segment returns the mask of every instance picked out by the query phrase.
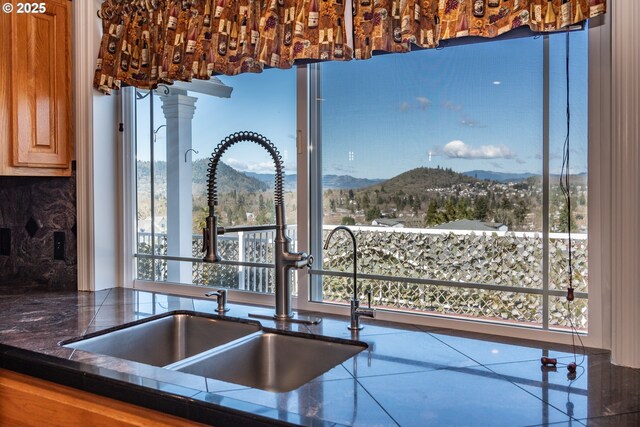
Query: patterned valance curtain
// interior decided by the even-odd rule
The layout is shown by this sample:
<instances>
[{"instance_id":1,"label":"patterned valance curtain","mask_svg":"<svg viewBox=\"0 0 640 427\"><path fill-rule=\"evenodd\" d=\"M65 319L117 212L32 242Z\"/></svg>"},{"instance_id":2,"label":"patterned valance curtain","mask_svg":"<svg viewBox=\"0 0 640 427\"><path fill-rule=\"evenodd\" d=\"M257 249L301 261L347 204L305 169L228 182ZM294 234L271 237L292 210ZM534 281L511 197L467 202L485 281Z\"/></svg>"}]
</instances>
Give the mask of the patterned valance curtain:
<instances>
[{"instance_id":1,"label":"patterned valance curtain","mask_svg":"<svg viewBox=\"0 0 640 427\"><path fill-rule=\"evenodd\" d=\"M103 25L103 32L93 85L106 94L124 84L146 89L156 87L158 83L170 84L176 80L209 79L212 74L233 75L246 72L261 72L265 67L290 68L297 61L369 59L374 51L408 52L413 45L422 48L436 48L441 40L469 36L494 37L524 25L537 32L556 31L606 12L606 0L104 0L98 13Z\"/></svg>"}]
</instances>

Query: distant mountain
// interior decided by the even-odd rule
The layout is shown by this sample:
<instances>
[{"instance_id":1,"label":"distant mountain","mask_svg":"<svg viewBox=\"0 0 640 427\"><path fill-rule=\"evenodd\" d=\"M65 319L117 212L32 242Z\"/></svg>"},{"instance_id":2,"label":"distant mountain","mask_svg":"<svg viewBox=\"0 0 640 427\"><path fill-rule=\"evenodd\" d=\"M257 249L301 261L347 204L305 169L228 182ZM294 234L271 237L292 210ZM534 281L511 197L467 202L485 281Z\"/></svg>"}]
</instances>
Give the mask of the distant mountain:
<instances>
[{"instance_id":1,"label":"distant mountain","mask_svg":"<svg viewBox=\"0 0 640 427\"><path fill-rule=\"evenodd\" d=\"M358 189L372 186L385 181L384 179L375 179L357 178L347 175L323 175L323 189Z\"/></svg>"},{"instance_id":2,"label":"distant mountain","mask_svg":"<svg viewBox=\"0 0 640 427\"><path fill-rule=\"evenodd\" d=\"M406 194L421 195L428 191L441 188L447 188L457 184L466 183L472 183L478 180L460 173L455 172L450 169L432 168L427 168L421 167L403 173L383 182L374 185L360 190L377 190L392 194L402 193Z\"/></svg>"},{"instance_id":3,"label":"distant mountain","mask_svg":"<svg viewBox=\"0 0 640 427\"><path fill-rule=\"evenodd\" d=\"M249 177L253 178L265 184L270 188L273 188L275 183L275 175L273 174L262 173L246 172L241 172ZM297 174L285 174L284 181L284 191L295 191L297 187Z\"/></svg>"},{"instance_id":4,"label":"distant mountain","mask_svg":"<svg viewBox=\"0 0 640 427\"><path fill-rule=\"evenodd\" d=\"M526 179L537 175L532 173L508 173L491 171L481 170L474 170L470 171L461 173L479 180L489 180L501 182L516 182L526 180Z\"/></svg>"},{"instance_id":5,"label":"distant mountain","mask_svg":"<svg viewBox=\"0 0 640 427\"><path fill-rule=\"evenodd\" d=\"M239 172L222 162L218 166L217 174L218 188L219 192L223 193L228 192L234 189L243 192L256 192L269 190L270 186L256 179ZM198 159L193 162L193 182L196 190L206 194L208 164L208 159ZM137 173L141 188L145 188L149 185L150 177L150 162L146 161L137 161ZM156 161L154 167L154 171L157 182L166 182L167 176L166 161ZM160 188L156 187L156 191L161 191L162 185Z\"/></svg>"},{"instance_id":6,"label":"distant mountain","mask_svg":"<svg viewBox=\"0 0 640 427\"><path fill-rule=\"evenodd\" d=\"M371 186L384 181L383 179L371 179L357 178L347 175L323 175L323 189L358 189ZM274 182L274 174L262 174L250 172L244 172L245 175L256 179L266 184L271 188L273 188ZM295 174L285 175L284 186L285 190L294 191L297 187L297 175Z\"/></svg>"},{"instance_id":7,"label":"distant mountain","mask_svg":"<svg viewBox=\"0 0 640 427\"><path fill-rule=\"evenodd\" d=\"M241 192L256 192L269 190L270 186L255 178L247 175L234 169L223 162L220 161L217 172L218 192L223 193L228 192L235 189ZM206 187L207 183L208 163L209 159L198 159L193 162L193 182L197 184L202 183Z\"/></svg>"}]
</instances>

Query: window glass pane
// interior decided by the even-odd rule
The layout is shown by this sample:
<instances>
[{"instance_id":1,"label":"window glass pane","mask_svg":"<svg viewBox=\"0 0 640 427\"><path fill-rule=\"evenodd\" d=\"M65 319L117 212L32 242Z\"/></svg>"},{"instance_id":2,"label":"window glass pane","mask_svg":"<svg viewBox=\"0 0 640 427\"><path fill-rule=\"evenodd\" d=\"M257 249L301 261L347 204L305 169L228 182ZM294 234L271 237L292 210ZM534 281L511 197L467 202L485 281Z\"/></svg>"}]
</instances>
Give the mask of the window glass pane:
<instances>
[{"instance_id":1,"label":"window glass pane","mask_svg":"<svg viewBox=\"0 0 640 427\"><path fill-rule=\"evenodd\" d=\"M423 311L538 324L544 323L543 272L543 126L545 107L543 100L544 38L534 37L416 52L406 55L383 55L369 61L321 64L321 106L323 238L337 225L350 225L358 240L358 272L363 275L361 293L370 288L375 306L402 310ZM353 293L351 282L330 273L351 271L351 243L346 234L336 234L323 257L322 300L347 303ZM571 75L578 75L574 101L586 112L586 48L579 63L571 66ZM564 121L564 112L551 107L551 142L558 136L558 121ZM551 57L564 59L564 38L551 41ZM562 78L552 68L550 85L554 102L563 101L554 79ZM586 115L574 125L582 128L582 152L586 153ZM586 45L586 31L581 33L582 43ZM567 254L551 253L557 258Z\"/></svg>"},{"instance_id":2,"label":"window glass pane","mask_svg":"<svg viewBox=\"0 0 640 427\"><path fill-rule=\"evenodd\" d=\"M553 290L565 290L568 286L568 231L570 223L572 235L572 252L573 286L577 292L588 292L588 259L587 242L588 220L587 204L588 118L587 90L588 84L588 40L586 31L570 33L569 55L570 83L570 119L569 184L571 200L571 215L568 217L568 207L560 187L560 176L562 165L564 143L567 135L566 104L566 34L554 34L550 36L550 174L550 243L549 288ZM560 327L570 327L567 304L565 298L556 298L551 300L550 325ZM587 299L578 298L573 303L573 317L577 327L587 329Z\"/></svg>"},{"instance_id":3,"label":"window glass pane","mask_svg":"<svg viewBox=\"0 0 640 427\"><path fill-rule=\"evenodd\" d=\"M207 179L210 158L217 145L227 136L240 131L256 132L266 137L278 148L285 166L286 212L289 228L288 234L296 238L296 136L295 71L272 70L259 75L223 76L204 85L214 86L207 94L188 85L173 86L167 95L161 88L154 93L154 107L152 120L148 99L137 101L138 139L148 141L138 145L138 239L148 245L139 250L140 255L152 252L141 250L151 245L152 236L146 225L154 221L156 255L183 258L190 260L138 258L138 279L250 290L258 292L271 292L273 270L267 267L206 265L198 261L202 256L202 232L208 212ZM243 226L275 223L274 198L275 167L272 159L263 147L244 141L225 151L217 171L218 203L216 210L220 226ZM219 238L219 251L225 260L264 264L272 263L274 231L257 231L229 232ZM150 161L149 120L154 122L153 154L154 162L153 215L151 215Z\"/></svg>"}]
</instances>

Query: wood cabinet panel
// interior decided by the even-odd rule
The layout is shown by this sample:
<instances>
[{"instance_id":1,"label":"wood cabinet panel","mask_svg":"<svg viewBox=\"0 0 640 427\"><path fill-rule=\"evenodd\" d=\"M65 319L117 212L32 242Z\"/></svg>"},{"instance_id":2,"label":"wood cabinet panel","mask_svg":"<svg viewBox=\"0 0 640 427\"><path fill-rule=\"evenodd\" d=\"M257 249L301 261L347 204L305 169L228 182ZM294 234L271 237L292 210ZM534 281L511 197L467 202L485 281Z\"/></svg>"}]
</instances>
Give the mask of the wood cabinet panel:
<instances>
[{"instance_id":1,"label":"wood cabinet panel","mask_svg":"<svg viewBox=\"0 0 640 427\"><path fill-rule=\"evenodd\" d=\"M202 426L187 420L89 393L10 371L0 369L0 426L23 426L32 427L49 426L131 426L173 426L177 427Z\"/></svg>"},{"instance_id":2,"label":"wood cabinet panel","mask_svg":"<svg viewBox=\"0 0 640 427\"><path fill-rule=\"evenodd\" d=\"M3 145L10 145L3 150L3 174L28 175L69 175L73 149L71 63L71 3L67 0L47 0L45 13L20 13L2 14L2 52L10 54L5 58L10 58L9 66L0 67L0 101L2 105L0 124L7 123L8 127L3 136Z\"/></svg>"}]
</instances>

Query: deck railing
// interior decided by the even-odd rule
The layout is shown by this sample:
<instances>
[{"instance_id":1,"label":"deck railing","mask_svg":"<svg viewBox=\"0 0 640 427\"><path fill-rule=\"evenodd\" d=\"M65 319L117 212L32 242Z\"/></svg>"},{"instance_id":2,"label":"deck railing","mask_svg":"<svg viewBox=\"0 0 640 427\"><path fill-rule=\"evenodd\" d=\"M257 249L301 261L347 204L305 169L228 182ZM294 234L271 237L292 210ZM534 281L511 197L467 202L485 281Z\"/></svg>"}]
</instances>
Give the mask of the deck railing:
<instances>
[{"instance_id":1,"label":"deck railing","mask_svg":"<svg viewBox=\"0 0 640 427\"><path fill-rule=\"evenodd\" d=\"M567 283L567 234L551 233L546 248L541 233L523 232L488 232L422 229L406 229L352 226L358 241L359 280L363 289L371 289L376 307L493 319L503 321L539 324L548 327L569 327L569 310L563 297ZM274 231L259 231L220 236L219 249L222 257L242 265L212 265L199 262L192 262L193 284L208 286L221 286L262 293L273 293L273 269L259 264L272 264ZM323 276L322 296L325 301L348 302L352 291L349 275L351 268L351 241L344 236L337 235L329 250L324 252L322 268L313 272ZM578 328L587 328L588 271L586 234L572 234L574 283L577 297L571 308L571 319ZM156 234L154 245L157 259L142 258L138 260L138 275L140 279L164 281L167 275L166 250L166 234ZM150 254L151 238L150 233L139 233L139 253ZM194 235L192 257L201 258L202 235ZM296 248L297 228L291 225L287 230ZM549 250L547 274L543 263L544 250ZM323 226L325 236L334 226Z\"/></svg>"}]
</instances>

